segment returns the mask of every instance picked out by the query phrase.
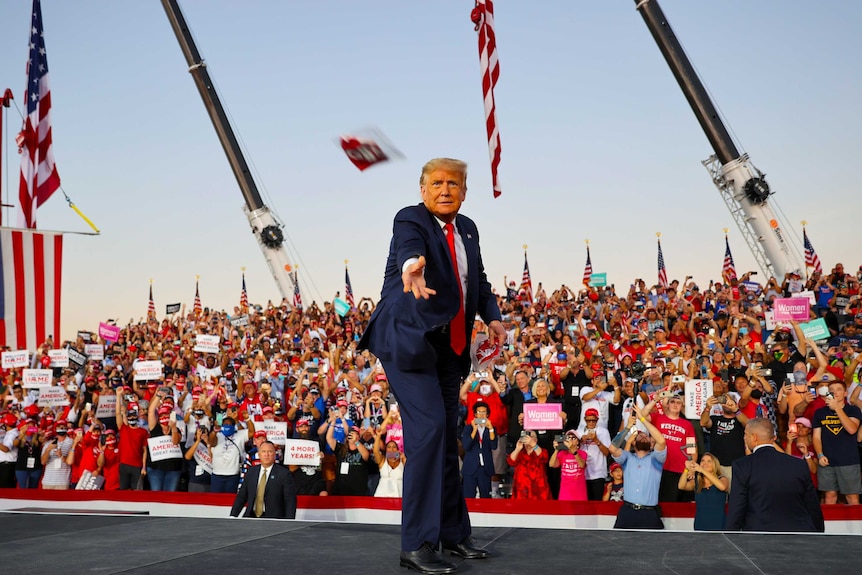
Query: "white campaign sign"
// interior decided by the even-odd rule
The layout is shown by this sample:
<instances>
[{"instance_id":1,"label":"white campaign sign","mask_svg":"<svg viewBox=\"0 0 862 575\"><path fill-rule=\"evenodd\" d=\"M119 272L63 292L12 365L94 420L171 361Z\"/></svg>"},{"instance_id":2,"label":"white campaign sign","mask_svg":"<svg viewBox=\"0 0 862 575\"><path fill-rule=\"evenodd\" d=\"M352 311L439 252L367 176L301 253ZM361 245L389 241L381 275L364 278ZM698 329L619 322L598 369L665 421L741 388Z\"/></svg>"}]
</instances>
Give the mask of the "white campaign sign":
<instances>
[{"instance_id":1,"label":"white campaign sign","mask_svg":"<svg viewBox=\"0 0 862 575\"><path fill-rule=\"evenodd\" d=\"M68 367L69 363L69 355L67 349L53 349L48 351L48 356L50 360L50 367L54 368L61 367Z\"/></svg>"},{"instance_id":2,"label":"white campaign sign","mask_svg":"<svg viewBox=\"0 0 862 575\"><path fill-rule=\"evenodd\" d=\"M316 466L320 465L319 448L319 443L315 441L296 439L287 439L285 446L284 465L293 465Z\"/></svg>"},{"instance_id":3,"label":"white campaign sign","mask_svg":"<svg viewBox=\"0 0 862 575\"><path fill-rule=\"evenodd\" d=\"M7 369L25 367L29 366L29 354L28 350L19 350L17 351L12 351L2 352L2 368Z\"/></svg>"},{"instance_id":4,"label":"white campaign sign","mask_svg":"<svg viewBox=\"0 0 862 575\"><path fill-rule=\"evenodd\" d=\"M699 419L703 410L706 406L706 402L709 397L713 396L713 381L710 379L694 379L685 381L685 417L688 419Z\"/></svg>"},{"instance_id":5,"label":"white campaign sign","mask_svg":"<svg viewBox=\"0 0 862 575\"><path fill-rule=\"evenodd\" d=\"M138 361L135 365L135 381L146 380L154 380L163 378L163 365L161 361L155 360L150 360L146 361Z\"/></svg>"},{"instance_id":6,"label":"white campaign sign","mask_svg":"<svg viewBox=\"0 0 862 575\"><path fill-rule=\"evenodd\" d=\"M194 454L194 458L197 464L207 473L212 474L212 460L209 452L209 448L201 441L197 446Z\"/></svg>"},{"instance_id":7,"label":"white campaign sign","mask_svg":"<svg viewBox=\"0 0 862 575\"><path fill-rule=\"evenodd\" d=\"M220 337L217 335L206 335L200 334L196 335L194 351L204 353L219 353Z\"/></svg>"},{"instance_id":8,"label":"white campaign sign","mask_svg":"<svg viewBox=\"0 0 862 575\"><path fill-rule=\"evenodd\" d=\"M27 389L33 389L50 387L53 379L53 371L49 369L24 369L22 373L22 386Z\"/></svg>"},{"instance_id":9,"label":"white campaign sign","mask_svg":"<svg viewBox=\"0 0 862 575\"><path fill-rule=\"evenodd\" d=\"M89 360L96 361L100 361L104 360L104 344L85 344L85 353L88 357Z\"/></svg>"},{"instance_id":10,"label":"white campaign sign","mask_svg":"<svg viewBox=\"0 0 862 575\"><path fill-rule=\"evenodd\" d=\"M179 445L173 444L171 434L157 437L150 437L148 440L148 445L151 461L155 462L167 459L178 459L182 458L182 452Z\"/></svg>"},{"instance_id":11,"label":"white campaign sign","mask_svg":"<svg viewBox=\"0 0 862 575\"><path fill-rule=\"evenodd\" d=\"M39 398L37 404L38 407L50 407L65 406L69 404L67 393L63 387L48 387L39 390Z\"/></svg>"},{"instance_id":12,"label":"white campaign sign","mask_svg":"<svg viewBox=\"0 0 862 575\"><path fill-rule=\"evenodd\" d=\"M262 429L266 431L267 435L267 440L277 445L285 445L287 432L287 426L286 422L282 422L265 420L262 422L255 424L256 429Z\"/></svg>"},{"instance_id":13,"label":"white campaign sign","mask_svg":"<svg viewBox=\"0 0 862 575\"><path fill-rule=\"evenodd\" d=\"M98 405L96 412L96 417L99 419L114 417L115 413L117 399L117 395L100 394Z\"/></svg>"}]
</instances>

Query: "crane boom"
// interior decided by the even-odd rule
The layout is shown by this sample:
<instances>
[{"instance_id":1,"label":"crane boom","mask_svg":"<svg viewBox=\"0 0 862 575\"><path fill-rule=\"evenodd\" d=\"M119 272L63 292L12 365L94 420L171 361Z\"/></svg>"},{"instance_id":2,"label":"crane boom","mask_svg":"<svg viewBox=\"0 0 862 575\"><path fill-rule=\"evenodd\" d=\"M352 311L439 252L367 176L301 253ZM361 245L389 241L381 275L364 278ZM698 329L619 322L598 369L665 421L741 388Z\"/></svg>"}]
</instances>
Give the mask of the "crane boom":
<instances>
[{"instance_id":1,"label":"crane boom","mask_svg":"<svg viewBox=\"0 0 862 575\"><path fill-rule=\"evenodd\" d=\"M714 151L714 155L703 162L764 274L781 278L788 272L803 272L804 264L798 252L785 235L769 201L772 194L764 174L755 167L746 154L740 154L701 81L667 20L657 0L635 0L636 6L683 92Z\"/></svg>"},{"instance_id":2,"label":"crane boom","mask_svg":"<svg viewBox=\"0 0 862 575\"><path fill-rule=\"evenodd\" d=\"M185 57L192 76L218 136L245 201L245 210L249 223L263 253L283 300L291 301L290 296L293 292L292 279L290 275L290 260L284 246L284 237L280 224L263 201L209 74L206 64L200 55L177 0L162 0L162 4Z\"/></svg>"}]
</instances>

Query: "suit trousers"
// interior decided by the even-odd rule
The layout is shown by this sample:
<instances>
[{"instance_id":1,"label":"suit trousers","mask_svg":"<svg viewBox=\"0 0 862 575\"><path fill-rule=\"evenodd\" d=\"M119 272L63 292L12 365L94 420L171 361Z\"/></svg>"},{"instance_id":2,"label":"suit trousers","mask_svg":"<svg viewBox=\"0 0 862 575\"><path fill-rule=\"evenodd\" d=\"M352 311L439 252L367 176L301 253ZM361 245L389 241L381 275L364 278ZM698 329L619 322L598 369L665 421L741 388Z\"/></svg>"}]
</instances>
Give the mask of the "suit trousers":
<instances>
[{"instance_id":1,"label":"suit trousers","mask_svg":"<svg viewBox=\"0 0 862 575\"><path fill-rule=\"evenodd\" d=\"M416 551L426 542L436 546L439 541L449 545L459 543L472 534L459 472L457 421L459 410L459 391L462 378L461 362L448 345L448 337L440 337L445 343L435 344L438 358L435 367L420 371L400 371L393 362L383 362L392 391L397 399L403 423L404 448L407 461L404 472L402 506L402 551Z\"/></svg>"}]
</instances>

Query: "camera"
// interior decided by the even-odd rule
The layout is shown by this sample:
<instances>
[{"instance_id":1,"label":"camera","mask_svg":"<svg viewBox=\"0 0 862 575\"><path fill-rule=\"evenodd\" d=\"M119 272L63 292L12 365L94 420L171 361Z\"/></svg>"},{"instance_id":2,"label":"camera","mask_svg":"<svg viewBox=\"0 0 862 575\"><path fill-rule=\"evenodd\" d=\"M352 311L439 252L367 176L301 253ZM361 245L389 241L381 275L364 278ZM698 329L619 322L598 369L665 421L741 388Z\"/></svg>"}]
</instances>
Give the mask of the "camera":
<instances>
[{"instance_id":1,"label":"camera","mask_svg":"<svg viewBox=\"0 0 862 575\"><path fill-rule=\"evenodd\" d=\"M767 377L772 377L773 373L772 369L763 369L761 370L760 371L760 375Z\"/></svg>"},{"instance_id":2,"label":"camera","mask_svg":"<svg viewBox=\"0 0 862 575\"><path fill-rule=\"evenodd\" d=\"M672 383L685 383L685 379L686 379L684 375L675 375L673 376L672 377Z\"/></svg>"},{"instance_id":3,"label":"camera","mask_svg":"<svg viewBox=\"0 0 862 575\"><path fill-rule=\"evenodd\" d=\"M645 371L645 365L639 362L635 362L630 365L629 371L629 376L633 378L638 379L642 378Z\"/></svg>"},{"instance_id":4,"label":"camera","mask_svg":"<svg viewBox=\"0 0 862 575\"><path fill-rule=\"evenodd\" d=\"M726 394L722 394L718 396L716 396L716 399L717 403L722 404L726 404L728 398Z\"/></svg>"},{"instance_id":5,"label":"camera","mask_svg":"<svg viewBox=\"0 0 862 575\"><path fill-rule=\"evenodd\" d=\"M477 424L478 425L483 426L487 424L488 420L485 418L475 418L474 420Z\"/></svg>"},{"instance_id":6,"label":"camera","mask_svg":"<svg viewBox=\"0 0 862 575\"><path fill-rule=\"evenodd\" d=\"M520 434L519 441L524 444L529 436L527 431L526 430L522 430Z\"/></svg>"}]
</instances>

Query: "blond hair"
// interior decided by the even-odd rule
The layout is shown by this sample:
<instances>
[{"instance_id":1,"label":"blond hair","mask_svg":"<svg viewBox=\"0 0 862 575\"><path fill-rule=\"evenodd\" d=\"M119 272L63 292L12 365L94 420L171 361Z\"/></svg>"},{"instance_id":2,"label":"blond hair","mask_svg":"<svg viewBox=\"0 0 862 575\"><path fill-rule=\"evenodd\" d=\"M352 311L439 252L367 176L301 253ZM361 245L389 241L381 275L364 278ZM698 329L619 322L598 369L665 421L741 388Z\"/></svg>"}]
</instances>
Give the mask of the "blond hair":
<instances>
[{"instance_id":1,"label":"blond hair","mask_svg":"<svg viewBox=\"0 0 862 575\"><path fill-rule=\"evenodd\" d=\"M438 169L445 169L462 174L462 185L466 190L467 166L466 162L457 159L447 158L434 158L426 163L422 168L420 179L420 185L424 185L426 175L432 171Z\"/></svg>"}]
</instances>

